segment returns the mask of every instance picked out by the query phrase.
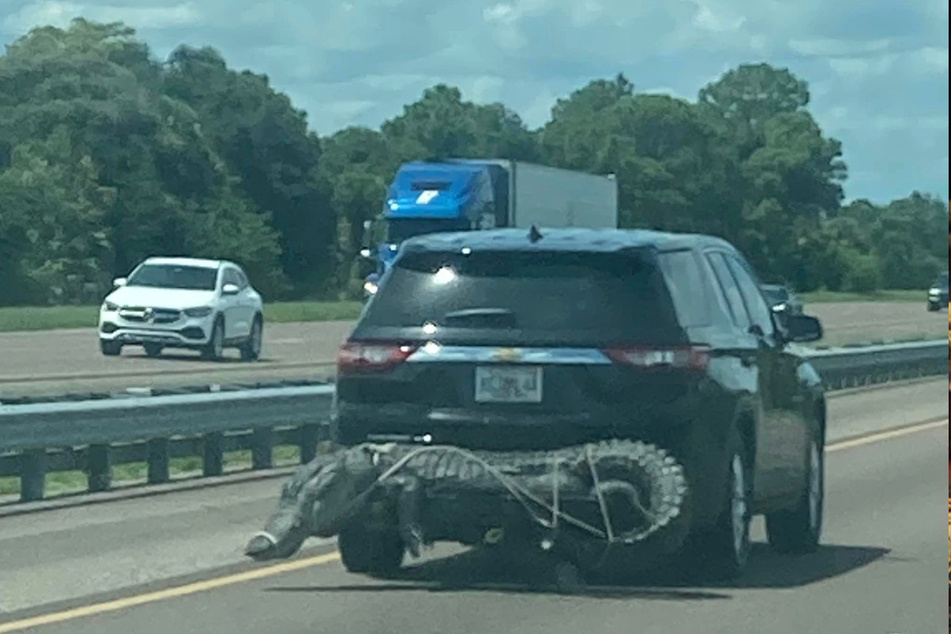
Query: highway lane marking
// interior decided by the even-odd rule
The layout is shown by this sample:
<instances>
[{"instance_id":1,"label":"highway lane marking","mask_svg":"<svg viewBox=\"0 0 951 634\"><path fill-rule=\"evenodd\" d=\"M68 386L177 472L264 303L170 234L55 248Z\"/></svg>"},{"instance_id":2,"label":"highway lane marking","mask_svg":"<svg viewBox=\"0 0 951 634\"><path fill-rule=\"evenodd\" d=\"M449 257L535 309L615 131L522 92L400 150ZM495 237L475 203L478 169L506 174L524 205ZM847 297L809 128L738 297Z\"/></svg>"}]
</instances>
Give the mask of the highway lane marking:
<instances>
[{"instance_id":1,"label":"highway lane marking","mask_svg":"<svg viewBox=\"0 0 951 634\"><path fill-rule=\"evenodd\" d=\"M50 625L130 608L150 603L187 596L198 593L314 567L340 560L340 554L336 551L299 560L273 565L239 573L115 600L0 624L0 634L7 634L45 625ZM895 430L871 433L854 438L835 441L826 445L826 452L833 452L897 438L916 433L947 426L949 421L945 419L911 425Z\"/></svg>"},{"instance_id":2,"label":"highway lane marking","mask_svg":"<svg viewBox=\"0 0 951 634\"><path fill-rule=\"evenodd\" d=\"M949 426L949 419L942 419L944 420L933 421L907 426L902 428L889 431L877 432L864 435L855 438L836 441L826 444L826 452L830 452L842 450L901 437L915 433Z\"/></svg>"},{"instance_id":3,"label":"highway lane marking","mask_svg":"<svg viewBox=\"0 0 951 634\"><path fill-rule=\"evenodd\" d=\"M0 623L0 634L7 634L45 625L51 625L90 616L113 612L149 603L186 596L206 591L304 569L339 560L340 556L338 551L295 561L269 566L231 575L129 597L6 623Z\"/></svg>"}]
</instances>

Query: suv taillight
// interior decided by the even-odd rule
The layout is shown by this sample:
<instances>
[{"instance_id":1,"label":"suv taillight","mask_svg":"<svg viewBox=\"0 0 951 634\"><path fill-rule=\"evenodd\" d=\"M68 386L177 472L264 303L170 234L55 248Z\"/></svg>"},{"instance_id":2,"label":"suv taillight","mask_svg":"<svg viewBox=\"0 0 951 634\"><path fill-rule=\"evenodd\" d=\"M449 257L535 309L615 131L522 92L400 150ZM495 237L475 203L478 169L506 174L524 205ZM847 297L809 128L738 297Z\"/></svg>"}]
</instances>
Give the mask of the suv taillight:
<instances>
[{"instance_id":1,"label":"suv taillight","mask_svg":"<svg viewBox=\"0 0 951 634\"><path fill-rule=\"evenodd\" d=\"M339 349L337 357L337 369L339 374L377 373L390 371L403 362L416 350L416 346L405 345L396 343L369 343L347 342Z\"/></svg>"},{"instance_id":2,"label":"suv taillight","mask_svg":"<svg viewBox=\"0 0 951 634\"><path fill-rule=\"evenodd\" d=\"M619 346L604 350L605 354L613 361L618 364L645 369L663 369L667 368L697 370L705 370L709 362L709 349L701 346L677 347L667 347Z\"/></svg>"}]
</instances>

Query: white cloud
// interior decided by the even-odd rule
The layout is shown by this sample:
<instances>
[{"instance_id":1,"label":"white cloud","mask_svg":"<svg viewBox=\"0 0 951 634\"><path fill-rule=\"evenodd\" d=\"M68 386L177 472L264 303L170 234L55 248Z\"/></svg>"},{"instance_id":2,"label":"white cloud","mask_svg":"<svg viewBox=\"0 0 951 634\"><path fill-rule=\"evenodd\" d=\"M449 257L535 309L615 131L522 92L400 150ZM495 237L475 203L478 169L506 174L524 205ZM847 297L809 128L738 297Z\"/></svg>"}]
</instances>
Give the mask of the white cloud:
<instances>
[{"instance_id":1,"label":"white cloud","mask_svg":"<svg viewBox=\"0 0 951 634\"><path fill-rule=\"evenodd\" d=\"M829 56L846 56L887 51L891 44L890 39L860 40L818 39L809 39L803 40L795 39L788 42L790 50L803 55L824 57Z\"/></svg>"},{"instance_id":2,"label":"white cloud","mask_svg":"<svg viewBox=\"0 0 951 634\"><path fill-rule=\"evenodd\" d=\"M499 23L509 25L513 24L518 19L519 15L515 9L511 4L499 3L483 9L483 16L486 21L492 23Z\"/></svg>"},{"instance_id":3,"label":"white cloud","mask_svg":"<svg viewBox=\"0 0 951 634\"><path fill-rule=\"evenodd\" d=\"M887 75L893 68L897 57L892 55L887 55L874 58L835 58L829 59L829 65L832 70L840 76L847 77L860 77L864 79L869 77Z\"/></svg>"},{"instance_id":4,"label":"white cloud","mask_svg":"<svg viewBox=\"0 0 951 634\"><path fill-rule=\"evenodd\" d=\"M122 6L72 3L53 0L42 0L25 6L15 13L7 16L2 23L6 32L25 32L36 25L49 25L65 27L75 18L80 17L99 22L124 22L140 29L162 29L192 25L201 21L201 15L193 1L167 6Z\"/></svg>"},{"instance_id":5,"label":"white cloud","mask_svg":"<svg viewBox=\"0 0 951 634\"><path fill-rule=\"evenodd\" d=\"M943 47L926 47L916 51L916 55L923 66L927 69L942 73L947 74L949 70L949 49L947 45Z\"/></svg>"},{"instance_id":6,"label":"white cloud","mask_svg":"<svg viewBox=\"0 0 951 634\"><path fill-rule=\"evenodd\" d=\"M24 33L36 25L49 25L59 27L66 27L72 19L82 15L85 6L67 2L45 1L26 5L16 12L6 16L3 21L4 31Z\"/></svg>"},{"instance_id":7,"label":"white cloud","mask_svg":"<svg viewBox=\"0 0 951 634\"><path fill-rule=\"evenodd\" d=\"M504 102L533 127L544 124L555 101L593 79L623 73L643 92L694 98L700 87L741 63L765 61L789 69L810 84L813 110L822 127L843 141L851 172L848 194L882 198L919 188L947 190L947 172L935 171L948 156L948 0L840 0L833 4L820 0L527 0L343 0L339 3L317 3L301 0L0 0L0 35L7 44L38 24L64 25L79 15L95 20L124 20L139 30L155 51L163 55L180 43L216 46L233 66L265 73L307 113L312 126L323 135L349 124L379 125L437 81L459 86L468 100ZM897 154L922 165L896 171L892 158Z\"/></svg>"},{"instance_id":8,"label":"white cloud","mask_svg":"<svg viewBox=\"0 0 951 634\"><path fill-rule=\"evenodd\" d=\"M696 14L693 16L692 23L696 26L703 30L717 32L717 33L738 31L746 21L744 16L732 17L728 17L727 15L715 13L708 7L704 6L700 6Z\"/></svg>"}]
</instances>

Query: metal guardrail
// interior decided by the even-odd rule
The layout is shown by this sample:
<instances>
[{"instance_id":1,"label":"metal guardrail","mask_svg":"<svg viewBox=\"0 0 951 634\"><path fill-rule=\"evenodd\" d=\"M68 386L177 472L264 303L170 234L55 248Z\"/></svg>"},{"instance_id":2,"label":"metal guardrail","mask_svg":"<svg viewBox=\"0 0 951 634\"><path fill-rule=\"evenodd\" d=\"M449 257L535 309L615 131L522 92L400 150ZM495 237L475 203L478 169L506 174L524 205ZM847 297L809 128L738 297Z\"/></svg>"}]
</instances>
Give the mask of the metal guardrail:
<instances>
[{"instance_id":1,"label":"metal guardrail","mask_svg":"<svg viewBox=\"0 0 951 634\"><path fill-rule=\"evenodd\" d=\"M948 357L951 341L947 343L942 339L867 346L858 346L810 350L806 356L820 375L826 388L830 390L835 390L925 376L941 375L949 370Z\"/></svg>"},{"instance_id":2,"label":"metal guardrail","mask_svg":"<svg viewBox=\"0 0 951 634\"><path fill-rule=\"evenodd\" d=\"M223 475L225 451L251 449L251 469L271 469L276 445L298 446L302 463L312 460L325 436L334 387L327 383L278 387L261 386L211 391L209 387L176 390L181 393L88 399L47 402L5 402L0 405L0 477L20 477L20 502L43 500L47 473L58 471L84 471L90 492L106 491L112 487L112 467L117 464L146 462L148 484L169 482L171 457L201 456L202 476ZM802 350L831 390L944 373L949 356L943 340L847 348Z\"/></svg>"}]
</instances>

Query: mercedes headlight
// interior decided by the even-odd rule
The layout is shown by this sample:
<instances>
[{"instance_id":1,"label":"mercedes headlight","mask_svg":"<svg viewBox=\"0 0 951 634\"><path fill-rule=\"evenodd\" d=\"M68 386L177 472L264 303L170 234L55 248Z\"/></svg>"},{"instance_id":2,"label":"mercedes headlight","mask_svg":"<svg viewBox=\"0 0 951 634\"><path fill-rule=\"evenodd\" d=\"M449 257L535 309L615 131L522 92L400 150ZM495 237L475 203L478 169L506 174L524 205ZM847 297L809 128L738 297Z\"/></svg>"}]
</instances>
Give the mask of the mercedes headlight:
<instances>
[{"instance_id":1,"label":"mercedes headlight","mask_svg":"<svg viewBox=\"0 0 951 634\"><path fill-rule=\"evenodd\" d=\"M101 310L105 312L114 312L118 310L118 305L112 302L108 301L104 301L102 305Z\"/></svg>"},{"instance_id":2,"label":"mercedes headlight","mask_svg":"<svg viewBox=\"0 0 951 634\"><path fill-rule=\"evenodd\" d=\"M187 309L183 312L187 317L194 318L200 318L209 316L213 311L212 307L205 306L203 307L198 307Z\"/></svg>"}]
</instances>

